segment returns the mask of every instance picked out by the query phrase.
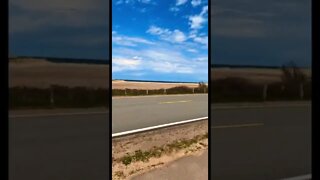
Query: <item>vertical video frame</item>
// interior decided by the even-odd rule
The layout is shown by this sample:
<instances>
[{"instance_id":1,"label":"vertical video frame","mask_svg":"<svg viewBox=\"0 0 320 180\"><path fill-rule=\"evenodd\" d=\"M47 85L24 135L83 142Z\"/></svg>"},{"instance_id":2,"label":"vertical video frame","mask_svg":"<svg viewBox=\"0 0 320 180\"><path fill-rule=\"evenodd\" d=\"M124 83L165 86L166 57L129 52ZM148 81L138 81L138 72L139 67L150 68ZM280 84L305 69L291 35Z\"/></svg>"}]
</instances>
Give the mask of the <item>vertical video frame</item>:
<instances>
[{"instance_id":1,"label":"vertical video frame","mask_svg":"<svg viewBox=\"0 0 320 180\"><path fill-rule=\"evenodd\" d=\"M204 0L194 0L190 1L182 0L131 1L113 0L112 5L112 179L163 179L208 180L208 174L208 2Z\"/></svg>"}]
</instances>

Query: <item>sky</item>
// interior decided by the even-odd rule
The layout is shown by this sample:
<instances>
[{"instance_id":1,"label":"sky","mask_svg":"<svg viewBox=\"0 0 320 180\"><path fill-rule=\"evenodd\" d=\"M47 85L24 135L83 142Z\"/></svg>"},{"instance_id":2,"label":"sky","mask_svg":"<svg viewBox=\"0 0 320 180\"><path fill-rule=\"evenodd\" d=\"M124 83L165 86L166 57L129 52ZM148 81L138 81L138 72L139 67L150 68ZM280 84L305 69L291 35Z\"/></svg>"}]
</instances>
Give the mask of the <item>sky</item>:
<instances>
[{"instance_id":1,"label":"sky","mask_svg":"<svg viewBox=\"0 0 320 180\"><path fill-rule=\"evenodd\" d=\"M109 58L109 0L34 0L9 0L9 54L15 56L33 56L52 57L69 58L92 59L100 59L105 60Z\"/></svg>"},{"instance_id":2,"label":"sky","mask_svg":"<svg viewBox=\"0 0 320 180\"><path fill-rule=\"evenodd\" d=\"M156 81L208 82L208 2L204 0L112 0L112 72L113 79L147 80Z\"/></svg>"},{"instance_id":3,"label":"sky","mask_svg":"<svg viewBox=\"0 0 320 180\"><path fill-rule=\"evenodd\" d=\"M299 66L311 67L311 0L221 0L211 0L211 51L212 55L211 64L218 64L247 65L257 65L280 66L290 61L292 61Z\"/></svg>"},{"instance_id":4,"label":"sky","mask_svg":"<svg viewBox=\"0 0 320 180\"><path fill-rule=\"evenodd\" d=\"M293 61L300 66L311 66L311 0L221 0L211 0L211 7L211 64L258 65L278 66L289 61ZM109 0L27 0L9 0L9 55L62 57L71 58L100 59L109 59ZM168 29L167 33L179 35L182 31L187 38L190 34L188 16L200 14L204 5L204 0L156 0L113 0L113 6L118 9L118 16L114 19L123 19L129 25L138 26L133 29L114 26L114 30L118 36L137 36L143 38L151 24L159 28ZM149 41L159 40L156 35L150 35ZM177 54L184 52L174 49L172 45L169 49ZM119 8L125 8L125 13L119 14ZM169 46L171 42L165 42L163 33L160 38ZM166 68L168 72L173 67L167 63L170 68ZM195 48L189 47L188 51L194 51ZM192 38L185 41L192 44ZM163 73L163 77L170 76ZM155 10L156 6L162 9ZM165 18L171 20L165 22ZM186 76L181 73L177 75ZM140 29L140 33L135 32ZM204 40L200 38L198 41Z\"/></svg>"}]
</instances>

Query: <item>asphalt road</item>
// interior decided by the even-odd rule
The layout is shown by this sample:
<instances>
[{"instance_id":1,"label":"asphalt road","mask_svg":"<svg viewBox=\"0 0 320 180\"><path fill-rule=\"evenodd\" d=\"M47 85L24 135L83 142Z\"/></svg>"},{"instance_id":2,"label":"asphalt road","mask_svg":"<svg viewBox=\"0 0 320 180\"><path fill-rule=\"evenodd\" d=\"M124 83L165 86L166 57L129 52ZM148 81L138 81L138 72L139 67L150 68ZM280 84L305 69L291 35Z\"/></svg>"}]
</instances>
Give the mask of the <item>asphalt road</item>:
<instances>
[{"instance_id":1,"label":"asphalt road","mask_svg":"<svg viewBox=\"0 0 320 180\"><path fill-rule=\"evenodd\" d=\"M108 115L107 111L98 113L92 112L86 112L82 109L81 113L30 113L26 115L20 114L10 113L9 124L9 180L24 180L28 179L33 180L55 180L59 179L74 180L87 179L104 180L108 179L109 170L108 161L109 155L108 140Z\"/></svg>"},{"instance_id":2,"label":"asphalt road","mask_svg":"<svg viewBox=\"0 0 320 180\"><path fill-rule=\"evenodd\" d=\"M112 107L112 133L117 133L136 129L159 125L197 118L204 117L208 117L208 98L207 94L200 94L196 95L179 95L157 96L129 97L120 97L113 98Z\"/></svg>"},{"instance_id":3,"label":"asphalt road","mask_svg":"<svg viewBox=\"0 0 320 180\"><path fill-rule=\"evenodd\" d=\"M291 104L278 106L277 104L266 107L257 107L245 108L233 107L219 108L212 104L211 115L211 167L212 179L217 180L229 180L233 179L244 180L271 180L299 176L311 173L311 106L309 102L308 104L295 105Z\"/></svg>"}]
</instances>

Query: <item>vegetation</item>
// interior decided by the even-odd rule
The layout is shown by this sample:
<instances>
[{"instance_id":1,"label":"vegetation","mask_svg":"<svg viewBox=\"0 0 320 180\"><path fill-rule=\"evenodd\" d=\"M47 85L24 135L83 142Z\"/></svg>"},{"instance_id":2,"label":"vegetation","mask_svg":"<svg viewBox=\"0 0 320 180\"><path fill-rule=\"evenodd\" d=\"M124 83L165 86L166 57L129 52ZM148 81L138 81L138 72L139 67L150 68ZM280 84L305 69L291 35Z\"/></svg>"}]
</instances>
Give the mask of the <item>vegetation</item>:
<instances>
[{"instance_id":1,"label":"vegetation","mask_svg":"<svg viewBox=\"0 0 320 180\"><path fill-rule=\"evenodd\" d=\"M145 90L137 89L112 89L112 96L130 96L149 95L157 95L176 94L184 94L203 93L208 93L208 87L205 83L201 82L200 82L197 88L192 88L185 86L179 86L166 89Z\"/></svg>"},{"instance_id":2,"label":"vegetation","mask_svg":"<svg viewBox=\"0 0 320 180\"><path fill-rule=\"evenodd\" d=\"M83 87L76 87L72 88L63 86L58 86L54 85L49 88L45 88L41 89L40 88L20 87L13 87L9 89L9 109L34 108L78 108L101 107L108 107L109 99L108 101L109 94L107 89L100 88L96 89Z\"/></svg>"},{"instance_id":3,"label":"vegetation","mask_svg":"<svg viewBox=\"0 0 320 180\"><path fill-rule=\"evenodd\" d=\"M262 85L253 83L243 78L239 78L233 77L222 79L212 81L211 96L211 100L213 103L226 102L247 102L270 101L293 100L311 100L311 81L307 77L294 63L290 62L290 63L283 65L281 69L282 71L281 81Z\"/></svg>"},{"instance_id":4,"label":"vegetation","mask_svg":"<svg viewBox=\"0 0 320 180\"><path fill-rule=\"evenodd\" d=\"M178 151L184 149L186 149L191 146L200 142L200 141L208 138L208 133L204 133L206 134L195 136L194 138L190 139L184 139L177 141L175 141L169 144L159 147L154 147L148 151L144 151L138 150L131 154L127 153L124 157L120 158L120 160L123 164L127 166L133 162L142 161L140 162L145 162L149 161L150 158L155 157L159 158L160 156L164 154L171 153L174 151ZM202 143L200 143L201 146L205 145Z\"/></svg>"}]
</instances>

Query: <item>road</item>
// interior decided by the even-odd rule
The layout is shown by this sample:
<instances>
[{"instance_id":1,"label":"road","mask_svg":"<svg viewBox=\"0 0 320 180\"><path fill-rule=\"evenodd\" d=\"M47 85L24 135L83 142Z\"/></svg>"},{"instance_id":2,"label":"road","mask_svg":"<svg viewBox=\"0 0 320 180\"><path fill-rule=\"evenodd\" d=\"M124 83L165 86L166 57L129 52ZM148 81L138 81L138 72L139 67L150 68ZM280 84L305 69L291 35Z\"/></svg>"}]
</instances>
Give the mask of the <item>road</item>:
<instances>
[{"instance_id":1,"label":"road","mask_svg":"<svg viewBox=\"0 0 320 180\"><path fill-rule=\"evenodd\" d=\"M212 105L211 114L211 167L212 179L217 180L229 180L233 179L244 180L256 180L254 179L267 180L278 179L299 176L311 173L311 107L310 103L304 103L295 105L290 103L286 105L272 105L265 107L258 107L253 106L249 108L231 107L218 108L219 106Z\"/></svg>"},{"instance_id":2,"label":"road","mask_svg":"<svg viewBox=\"0 0 320 180\"><path fill-rule=\"evenodd\" d=\"M117 97L113 98L112 107L112 133L117 133L141 128L159 125L169 123L192 119L194 118L207 117L208 115L208 94L198 94L196 95L183 95L153 96L131 97Z\"/></svg>"},{"instance_id":3,"label":"road","mask_svg":"<svg viewBox=\"0 0 320 180\"><path fill-rule=\"evenodd\" d=\"M9 119L9 180L23 180L27 179L38 180L47 180L66 179L70 180L89 179L105 180L108 179L109 170L108 161L109 154L108 127L108 112L99 110L99 112L87 112L83 110L75 112L63 112L31 113L25 114L23 113L17 114L11 111Z\"/></svg>"}]
</instances>

